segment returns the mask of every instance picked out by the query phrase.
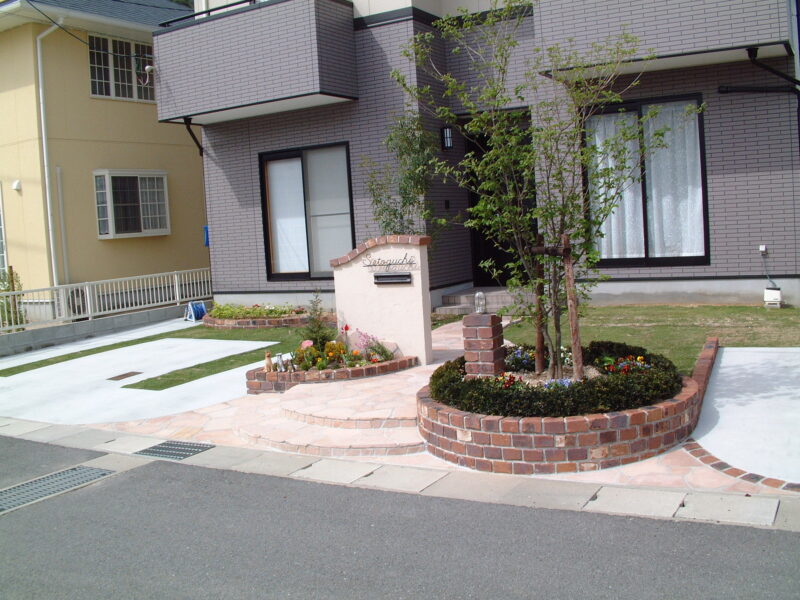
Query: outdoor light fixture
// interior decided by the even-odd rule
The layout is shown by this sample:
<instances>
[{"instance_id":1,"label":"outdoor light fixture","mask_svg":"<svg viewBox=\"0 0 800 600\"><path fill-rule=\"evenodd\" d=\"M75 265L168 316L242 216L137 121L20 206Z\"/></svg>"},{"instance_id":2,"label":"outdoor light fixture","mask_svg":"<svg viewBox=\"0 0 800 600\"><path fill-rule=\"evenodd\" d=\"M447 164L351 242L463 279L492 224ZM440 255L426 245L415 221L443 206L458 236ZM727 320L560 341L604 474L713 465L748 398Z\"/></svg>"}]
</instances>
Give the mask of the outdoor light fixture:
<instances>
[{"instance_id":1,"label":"outdoor light fixture","mask_svg":"<svg viewBox=\"0 0 800 600\"><path fill-rule=\"evenodd\" d=\"M486 297L483 291L479 291L475 293L474 298L475 312L479 314L484 314L486 311Z\"/></svg>"},{"instance_id":2,"label":"outdoor light fixture","mask_svg":"<svg viewBox=\"0 0 800 600\"><path fill-rule=\"evenodd\" d=\"M441 141L442 149L453 149L453 128L450 126L446 126L441 129Z\"/></svg>"}]
</instances>

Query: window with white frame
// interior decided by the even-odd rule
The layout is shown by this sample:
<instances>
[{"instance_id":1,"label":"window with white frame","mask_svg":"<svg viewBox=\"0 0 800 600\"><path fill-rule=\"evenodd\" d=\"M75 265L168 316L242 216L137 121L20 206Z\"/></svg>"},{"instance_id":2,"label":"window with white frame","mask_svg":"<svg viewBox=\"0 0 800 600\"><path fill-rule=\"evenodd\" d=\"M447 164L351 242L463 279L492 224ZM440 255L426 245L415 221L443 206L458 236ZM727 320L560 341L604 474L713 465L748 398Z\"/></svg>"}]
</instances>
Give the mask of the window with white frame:
<instances>
[{"instance_id":1,"label":"window with white frame","mask_svg":"<svg viewBox=\"0 0 800 600\"><path fill-rule=\"evenodd\" d=\"M91 95L125 99L154 101L154 83L150 74L144 68L153 64L153 50L151 45L140 43L89 35L89 55Z\"/></svg>"},{"instance_id":2,"label":"window with white frame","mask_svg":"<svg viewBox=\"0 0 800 600\"><path fill-rule=\"evenodd\" d=\"M335 145L266 155L262 155L262 172L265 196L265 233L268 255L268 274L273 279L332 278L330 259L345 255L354 245L347 145Z\"/></svg>"},{"instance_id":3,"label":"window with white frame","mask_svg":"<svg viewBox=\"0 0 800 600\"><path fill-rule=\"evenodd\" d=\"M159 171L140 171L98 170L93 173L94 177L95 202L98 227L98 236L103 239L142 236L166 235L170 233L167 186L167 174Z\"/></svg>"},{"instance_id":4,"label":"window with white frame","mask_svg":"<svg viewBox=\"0 0 800 600\"><path fill-rule=\"evenodd\" d=\"M665 147L656 149L641 158L640 144L635 139L628 142L629 156L640 156L639 165L632 168L638 181L626 187L615 209L600 228L603 236L598 242L601 259L610 266L704 264L708 263L703 165L701 117L694 111L698 105L696 99L665 102L625 103L623 112L614 106L616 112L592 116L587 125L587 143L600 147L623 124L635 124L635 119L656 107L659 114L646 122L642 134L646 148L658 131L666 131L664 137ZM602 167L612 166L607 158Z\"/></svg>"}]
</instances>

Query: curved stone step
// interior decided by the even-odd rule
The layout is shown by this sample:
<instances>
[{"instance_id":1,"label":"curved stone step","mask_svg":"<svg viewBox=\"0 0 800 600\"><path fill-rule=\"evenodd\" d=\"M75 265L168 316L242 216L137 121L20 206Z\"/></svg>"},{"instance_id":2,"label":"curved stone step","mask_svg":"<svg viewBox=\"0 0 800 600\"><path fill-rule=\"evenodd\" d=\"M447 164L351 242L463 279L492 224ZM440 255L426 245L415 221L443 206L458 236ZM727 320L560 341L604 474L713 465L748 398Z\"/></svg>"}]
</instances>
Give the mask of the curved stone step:
<instances>
[{"instance_id":1,"label":"curved stone step","mask_svg":"<svg viewBox=\"0 0 800 600\"><path fill-rule=\"evenodd\" d=\"M413 454L425 451L425 444L416 427L405 427L346 429L313 424L286 418L272 420L268 423L256 423L240 426L235 432L254 446L317 456L380 456Z\"/></svg>"},{"instance_id":2,"label":"curved stone step","mask_svg":"<svg viewBox=\"0 0 800 600\"><path fill-rule=\"evenodd\" d=\"M297 397L284 400L281 404L281 413L283 417L305 423L335 428L350 429L373 429L407 427L417 427L416 406L405 397L399 397L395 394L388 393L385 397L375 396L366 398L356 395L340 397L322 398L315 395L296 395Z\"/></svg>"}]
</instances>

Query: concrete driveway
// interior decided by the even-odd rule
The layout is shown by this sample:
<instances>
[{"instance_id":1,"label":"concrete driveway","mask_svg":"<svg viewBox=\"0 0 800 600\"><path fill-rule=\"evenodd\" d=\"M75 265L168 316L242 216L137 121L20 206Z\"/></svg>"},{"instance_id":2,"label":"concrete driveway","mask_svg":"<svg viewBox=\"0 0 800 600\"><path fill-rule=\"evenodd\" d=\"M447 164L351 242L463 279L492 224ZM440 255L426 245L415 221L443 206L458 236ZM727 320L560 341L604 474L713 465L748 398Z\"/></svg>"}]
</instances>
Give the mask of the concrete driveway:
<instances>
[{"instance_id":1,"label":"concrete driveway","mask_svg":"<svg viewBox=\"0 0 800 600\"><path fill-rule=\"evenodd\" d=\"M787 481L800 481L800 348L721 348L718 354L706 394L700 420L693 436L707 451L736 468Z\"/></svg>"}]
</instances>

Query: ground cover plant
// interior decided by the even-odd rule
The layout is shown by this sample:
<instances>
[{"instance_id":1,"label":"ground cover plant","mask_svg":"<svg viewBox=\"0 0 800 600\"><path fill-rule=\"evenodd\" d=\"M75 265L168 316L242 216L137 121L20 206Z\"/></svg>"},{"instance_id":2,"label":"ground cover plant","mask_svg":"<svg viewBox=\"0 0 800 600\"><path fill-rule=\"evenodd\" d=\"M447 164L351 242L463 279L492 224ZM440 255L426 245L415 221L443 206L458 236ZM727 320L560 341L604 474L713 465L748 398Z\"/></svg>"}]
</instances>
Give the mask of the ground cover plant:
<instances>
[{"instance_id":1,"label":"ground cover plant","mask_svg":"<svg viewBox=\"0 0 800 600\"><path fill-rule=\"evenodd\" d=\"M255 319L276 318L301 314L305 314L307 312L305 307L286 304L280 305L263 305L255 304L251 306L246 306L238 304L215 304L209 313L211 317L219 319Z\"/></svg>"},{"instance_id":2,"label":"ground cover plant","mask_svg":"<svg viewBox=\"0 0 800 600\"><path fill-rule=\"evenodd\" d=\"M595 340L608 340L645 347L652 352L664 355L671 360L682 374L690 375L702 345L709 336L719 337L721 346L738 347L779 347L796 346L800 337L800 309L794 308L775 309L747 306L698 306L651 305L647 306L585 307L581 323L582 337L585 343ZM506 328L505 339L518 344L535 344L535 328L532 324L523 323Z\"/></svg>"},{"instance_id":3,"label":"ground cover plant","mask_svg":"<svg viewBox=\"0 0 800 600\"><path fill-rule=\"evenodd\" d=\"M493 415L529 417L559 417L624 410L653 404L672 397L680 391L682 385L680 375L672 362L660 355L648 353L644 348L613 342L593 342L582 352L587 364L596 368L599 376L579 381L566 378L552 379L541 385L530 385L515 375L505 373L497 377L480 378L465 380L465 362L463 358L445 363L434 372L430 381L430 393L434 400L468 412Z\"/></svg>"}]
</instances>

